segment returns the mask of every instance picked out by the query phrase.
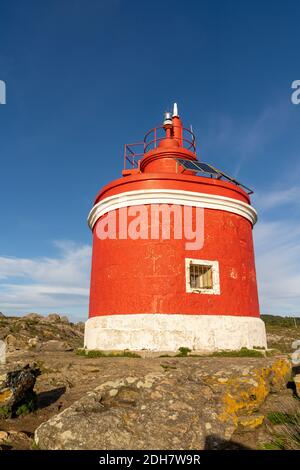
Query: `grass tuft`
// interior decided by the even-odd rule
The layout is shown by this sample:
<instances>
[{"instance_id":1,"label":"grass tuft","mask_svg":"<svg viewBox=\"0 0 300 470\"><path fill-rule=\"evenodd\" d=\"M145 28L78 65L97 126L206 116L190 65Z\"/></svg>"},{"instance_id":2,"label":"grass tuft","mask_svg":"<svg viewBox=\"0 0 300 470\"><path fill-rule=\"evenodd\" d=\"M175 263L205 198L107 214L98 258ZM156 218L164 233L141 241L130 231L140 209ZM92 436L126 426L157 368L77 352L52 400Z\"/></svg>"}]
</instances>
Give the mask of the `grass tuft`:
<instances>
[{"instance_id":1,"label":"grass tuft","mask_svg":"<svg viewBox=\"0 0 300 470\"><path fill-rule=\"evenodd\" d=\"M283 401L280 411L275 411L268 414L267 417L272 426L270 429L272 431L273 439L269 442L264 443L262 447L267 450L300 450L300 409L298 406L293 413L285 411L290 407Z\"/></svg>"},{"instance_id":2,"label":"grass tuft","mask_svg":"<svg viewBox=\"0 0 300 470\"><path fill-rule=\"evenodd\" d=\"M35 392L31 390L28 390L25 395L21 401L12 406L6 406L0 407L0 418L4 419L15 418L21 416L26 415L34 411L37 407L37 396Z\"/></svg>"},{"instance_id":3,"label":"grass tuft","mask_svg":"<svg viewBox=\"0 0 300 470\"><path fill-rule=\"evenodd\" d=\"M249 349L244 347L239 350L235 351L226 350L213 352L210 356L215 357L264 357L264 354L260 351L255 350L253 349Z\"/></svg>"},{"instance_id":4,"label":"grass tuft","mask_svg":"<svg viewBox=\"0 0 300 470\"><path fill-rule=\"evenodd\" d=\"M123 350L125 351L110 352L106 352L99 350L93 350L81 349L83 348L76 350L76 354L83 357L90 358L96 358L100 357L105 358L110 357L119 357L136 358L140 358L141 356L136 353L129 351Z\"/></svg>"},{"instance_id":5,"label":"grass tuft","mask_svg":"<svg viewBox=\"0 0 300 470\"><path fill-rule=\"evenodd\" d=\"M179 353L175 355L177 356L175 357L187 357L191 351L191 349L187 347L181 347L178 349Z\"/></svg>"},{"instance_id":6,"label":"grass tuft","mask_svg":"<svg viewBox=\"0 0 300 470\"><path fill-rule=\"evenodd\" d=\"M297 417L298 416L287 413L281 412L272 412L268 414L267 417L270 422L275 425L280 424L297 424Z\"/></svg>"}]
</instances>

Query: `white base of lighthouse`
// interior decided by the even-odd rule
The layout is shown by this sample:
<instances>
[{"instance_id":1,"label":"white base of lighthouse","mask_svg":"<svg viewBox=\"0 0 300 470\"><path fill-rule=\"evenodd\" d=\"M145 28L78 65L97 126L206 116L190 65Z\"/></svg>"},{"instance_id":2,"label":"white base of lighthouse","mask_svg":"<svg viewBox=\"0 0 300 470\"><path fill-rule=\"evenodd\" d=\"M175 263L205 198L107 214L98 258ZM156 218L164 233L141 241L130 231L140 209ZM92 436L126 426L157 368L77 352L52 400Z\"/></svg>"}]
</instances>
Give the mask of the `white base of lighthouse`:
<instances>
[{"instance_id":1,"label":"white base of lighthouse","mask_svg":"<svg viewBox=\"0 0 300 470\"><path fill-rule=\"evenodd\" d=\"M196 351L238 350L244 347L251 349L256 347L267 348L265 325L260 318L221 315L195 315L173 314L128 314L126 315L117 315L99 316L88 319L85 325L85 332L84 347L90 350L142 350L167 352L176 351L181 347L186 347Z\"/></svg>"}]
</instances>

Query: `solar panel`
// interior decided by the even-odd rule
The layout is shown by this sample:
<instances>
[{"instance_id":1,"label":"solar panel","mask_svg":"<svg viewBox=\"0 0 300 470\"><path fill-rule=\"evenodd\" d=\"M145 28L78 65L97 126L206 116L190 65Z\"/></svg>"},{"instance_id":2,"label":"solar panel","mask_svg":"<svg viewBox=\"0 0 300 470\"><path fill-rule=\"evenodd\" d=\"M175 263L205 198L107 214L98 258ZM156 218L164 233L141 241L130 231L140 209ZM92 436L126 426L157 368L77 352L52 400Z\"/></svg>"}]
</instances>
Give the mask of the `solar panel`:
<instances>
[{"instance_id":1,"label":"solar panel","mask_svg":"<svg viewBox=\"0 0 300 470\"><path fill-rule=\"evenodd\" d=\"M180 164L182 166L186 169L194 171L199 171L199 169L197 165L198 162L196 162L188 160L181 159L177 158L179 159L176 159Z\"/></svg>"},{"instance_id":2,"label":"solar panel","mask_svg":"<svg viewBox=\"0 0 300 470\"><path fill-rule=\"evenodd\" d=\"M186 169L198 172L200 171L203 172L207 172L207 168L201 168L201 163L197 161L193 161L181 159L176 159L180 164L182 166ZM208 172L210 172L209 170Z\"/></svg>"},{"instance_id":3,"label":"solar panel","mask_svg":"<svg viewBox=\"0 0 300 470\"><path fill-rule=\"evenodd\" d=\"M176 160L186 169L194 171L207 173L212 174L220 174L218 171L209 165L205 163L196 161L192 161L178 158Z\"/></svg>"},{"instance_id":4,"label":"solar panel","mask_svg":"<svg viewBox=\"0 0 300 470\"><path fill-rule=\"evenodd\" d=\"M201 170L202 171L206 173L213 174L219 174L221 173L210 165L205 163L200 162L198 165Z\"/></svg>"},{"instance_id":5,"label":"solar panel","mask_svg":"<svg viewBox=\"0 0 300 470\"><path fill-rule=\"evenodd\" d=\"M184 168L192 171L204 173L212 175L216 175L220 178L223 177L232 182L244 188L249 193L247 194L251 194L254 192L249 188L247 187L228 175L209 164L202 162L188 160L180 158L175 158L176 161Z\"/></svg>"}]
</instances>

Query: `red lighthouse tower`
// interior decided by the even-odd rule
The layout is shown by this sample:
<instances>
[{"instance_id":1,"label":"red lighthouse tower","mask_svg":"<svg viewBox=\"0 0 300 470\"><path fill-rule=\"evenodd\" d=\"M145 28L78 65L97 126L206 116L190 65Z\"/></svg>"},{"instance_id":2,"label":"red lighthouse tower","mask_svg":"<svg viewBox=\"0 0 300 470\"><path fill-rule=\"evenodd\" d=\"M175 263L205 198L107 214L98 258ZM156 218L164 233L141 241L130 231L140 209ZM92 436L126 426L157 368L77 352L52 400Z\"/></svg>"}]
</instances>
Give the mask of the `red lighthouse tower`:
<instances>
[{"instance_id":1,"label":"red lighthouse tower","mask_svg":"<svg viewBox=\"0 0 300 470\"><path fill-rule=\"evenodd\" d=\"M88 219L93 235L93 249L90 294L90 310L85 329L85 346L89 349L174 351L183 346L195 350L239 349L243 347L266 347L265 327L259 312L252 233L258 215L250 203L251 190L213 166L197 160L194 133L183 126L175 103L173 113L165 113L163 126L152 129L145 137L142 143L125 145L123 176L107 185L98 193Z\"/></svg>"}]
</instances>

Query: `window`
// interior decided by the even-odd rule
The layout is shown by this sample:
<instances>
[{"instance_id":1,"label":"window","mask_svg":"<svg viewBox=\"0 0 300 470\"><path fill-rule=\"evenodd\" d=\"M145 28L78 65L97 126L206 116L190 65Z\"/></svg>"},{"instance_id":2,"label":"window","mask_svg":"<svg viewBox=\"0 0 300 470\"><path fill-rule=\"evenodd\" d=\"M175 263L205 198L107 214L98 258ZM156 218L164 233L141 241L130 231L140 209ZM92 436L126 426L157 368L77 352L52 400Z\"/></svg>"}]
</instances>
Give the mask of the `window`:
<instances>
[{"instance_id":1,"label":"window","mask_svg":"<svg viewBox=\"0 0 300 470\"><path fill-rule=\"evenodd\" d=\"M193 293L216 294L220 294L219 269L219 265L218 261L201 260L195 259L186 258L186 292Z\"/></svg>"},{"instance_id":2,"label":"window","mask_svg":"<svg viewBox=\"0 0 300 470\"><path fill-rule=\"evenodd\" d=\"M198 289L211 289L212 287L212 267L210 266L206 266L198 264L191 264L190 267L190 284L191 288Z\"/></svg>"}]
</instances>

